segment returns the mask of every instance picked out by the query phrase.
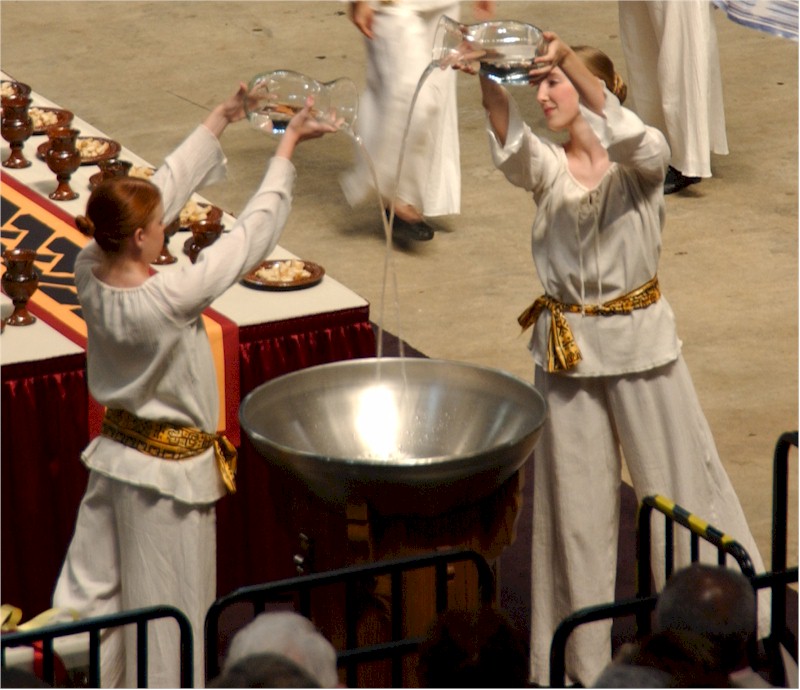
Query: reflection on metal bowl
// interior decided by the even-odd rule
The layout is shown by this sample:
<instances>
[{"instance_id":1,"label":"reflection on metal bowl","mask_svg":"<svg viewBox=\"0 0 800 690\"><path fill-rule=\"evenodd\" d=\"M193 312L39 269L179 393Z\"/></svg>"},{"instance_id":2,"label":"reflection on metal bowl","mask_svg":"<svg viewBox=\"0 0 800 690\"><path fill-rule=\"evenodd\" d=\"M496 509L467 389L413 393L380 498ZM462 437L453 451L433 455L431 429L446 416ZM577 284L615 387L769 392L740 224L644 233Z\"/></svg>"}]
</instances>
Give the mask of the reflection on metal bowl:
<instances>
[{"instance_id":1,"label":"reflection on metal bowl","mask_svg":"<svg viewBox=\"0 0 800 690\"><path fill-rule=\"evenodd\" d=\"M274 379L253 390L242 402L239 413L241 425L261 455L299 478L317 496L332 503L366 503L383 515L436 515L476 501L492 493L526 461L539 438L546 415L546 403L534 386L502 371L453 361L416 358L356 359L308 368Z\"/></svg>"}]
</instances>

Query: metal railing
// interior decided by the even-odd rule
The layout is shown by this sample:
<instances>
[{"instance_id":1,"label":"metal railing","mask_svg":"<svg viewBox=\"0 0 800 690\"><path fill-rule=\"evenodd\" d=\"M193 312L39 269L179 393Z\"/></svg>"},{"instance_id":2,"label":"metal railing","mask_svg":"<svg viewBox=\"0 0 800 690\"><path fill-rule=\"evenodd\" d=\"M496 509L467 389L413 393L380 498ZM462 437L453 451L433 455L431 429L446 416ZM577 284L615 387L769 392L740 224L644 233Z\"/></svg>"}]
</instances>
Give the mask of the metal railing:
<instances>
[{"instance_id":1,"label":"metal railing","mask_svg":"<svg viewBox=\"0 0 800 690\"><path fill-rule=\"evenodd\" d=\"M772 592L770 636L764 642L769 664L768 669L770 683L777 687L785 685L785 671L779 648L784 645L796 662L798 657L797 638L786 626L786 589L789 584L798 582L798 566L787 568L788 474L788 457L791 446L798 447L798 431L783 433L776 444L773 463L773 511L771 572L756 574L750 556L740 544L714 527L662 496L649 496L641 502L637 524L637 595L632 598L585 608L575 612L565 618L556 629L551 646L550 665L550 687L564 687L566 674L565 663L566 644L571 633L581 625L602 620L635 615L638 637L650 631L650 618L657 601L657 595L651 593L651 515L654 510L665 514L665 574L668 578L674 568L674 525L678 524L690 531L690 558L693 563L699 561L699 540L707 541L718 549L718 564L725 564L728 554L735 559L755 590L770 588Z\"/></svg>"},{"instance_id":2,"label":"metal railing","mask_svg":"<svg viewBox=\"0 0 800 690\"><path fill-rule=\"evenodd\" d=\"M646 496L640 504L637 522L637 592L634 598L580 609L563 620L556 629L551 645L550 664L550 687L564 687L566 670L565 665L566 647L569 636L580 625L601 620L635 615L637 636L643 636L650 631L650 617L658 598L651 591L652 568L650 556L652 535L651 518L653 511L663 513L665 520L665 575L667 579L672 572L674 565L674 526L678 525L689 530L691 537L690 559L693 563L699 561L699 541L704 540L717 548L719 564L725 564L727 553L734 557L747 577L752 578L755 574L749 554L740 544L704 521L663 496Z\"/></svg>"},{"instance_id":3,"label":"metal railing","mask_svg":"<svg viewBox=\"0 0 800 690\"><path fill-rule=\"evenodd\" d=\"M783 433L776 444L773 460L773 502L771 572L793 572L796 583L798 570L797 565L787 571L788 507L788 465L789 451L791 447L798 448L798 431ZM786 631L786 592L784 587L773 588L772 597L772 635L783 636ZM792 642L795 660L797 660L797 642L796 637Z\"/></svg>"},{"instance_id":4,"label":"metal railing","mask_svg":"<svg viewBox=\"0 0 800 690\"><path fill-rule=\"evenodd\" d=\"M769 637L764 641L765 650L769 660L769 678L771 685L784 686L786 682L785 670L780 650L783 645L791 655L796 663L798 658L798 643L796 635L788 628L786 618L787 588L788 584L798 582L798 567L787 568L789 452L792 447L798 448L798 431L783 433L777 441L773 457L773 502L771 572L776 576L772 585L771 614L771 629Z\"/></svg>"},{"instance_id":5,"label":"metal railing","mask_svg":"<svg viewBox=\"0 0 800 690\"><path fill-rule=\"evenodd\" d=\"M404 596L401 575L414 570L434 568L435 606L438 614L448 608L448 565L461 562L471 562L477 571L479 595L481 603L492 603L495 598L495 580L493 571L484 558L472 550L460 549L348 567L331 571L305 575L278 581L240 588L216 601L207 613L205 628L206 658L206 679L210 680L219 674L219 619L223 612L232 605L244 602L252 604L255 616L264 611L267 603L278 602L283 603L296 597L296 610L313 621L311 595L313 590L334 584L345 584L345 649L337 651L337 664L346 669L348 687L357 687L357 665L371 661L391 659L392 686L402 686L402 657L416 650L423 638L402 638ZM390 576L391 641L358 647L357 642L358 607L358 583L367 577L383 576Z\"/></svg>"},{"instance_id":6,"label":"metal railing","mask_svg":"<svg viewBox=\"0 0 800 690\"><path fill-rule=\"evenodd\" d=\"M6 669L6 650L11 647L26 646L42 641L42 680L50 685L55 686L55 653L53 647L53 639L84 633L89 633L89 666L88 687L101 688L100 659L101 630L136 624L137 674L137 688L148 688L148 674L147 670L148 652L147 624L151 621L166 618L174 618L180 629L180 670L182 688L193 688L193 663L194 657L192 629L189 620L179 609L168 606L154 606L46 626L29 631L4 633L0 638L2 646L0 665Z\"/></svg>"},{"instance_id":7,"label":"metal railing","mask_svg":"<svg viewBox=\"0 0 800 690\"><path fill-rule=\"evenodd\" d=\"M752 578L756 574L750 555L740 543L701 518L691 513L662 495L646 496L640 504L637 525L637 596L642 597L650 596L652 592L651 535L652 531L651 516L654 511L662 513L665 519L664 572L664 580L668 579L674 571L674 528L676 524L690 531L690 562L695 563L700 560L699 547L701 539L717 548L717 561L719 565L726 565L728 555L734 557L745 577ZM640 632L649 632L649 627L640 627ZM644 618L639 623L645 623Z\"/></svg>"}]
</instances>

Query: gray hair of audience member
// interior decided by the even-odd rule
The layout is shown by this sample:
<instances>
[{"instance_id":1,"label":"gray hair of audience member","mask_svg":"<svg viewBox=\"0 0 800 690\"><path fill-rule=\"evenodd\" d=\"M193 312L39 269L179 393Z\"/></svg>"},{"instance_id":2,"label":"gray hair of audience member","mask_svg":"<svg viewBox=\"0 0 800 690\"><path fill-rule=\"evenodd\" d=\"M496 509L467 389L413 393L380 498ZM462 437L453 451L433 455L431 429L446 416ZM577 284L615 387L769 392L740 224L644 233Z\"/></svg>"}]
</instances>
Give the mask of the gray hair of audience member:
<instances>
[{"instance_id":1,"label":"gray hair of audience member","mask_svg":"<svg viewBox=\"0 0 800 690\"><path fill-rule=\"evenodd\" d=\"M296 663L315 678L320 688L337 688L338 682L336 651L329 641L319 632L310 620L295 612L283 611L276 611L261 614L235 634L231 642L223 667L223 672L245 657L265 653L272 653L285 656Z\"/></svg>"},{"instance_id":2,"label":"gray hair of audience member","mask_svg":"<svg viewBox=\"0 0 800 690\"><path fill-rule=\"evenodd\" d=\"M212 688L319 688L320 686L314 677L292 660L281 654L264 653L244 657L226 668L222 673L211 681L207 687Z\"/></svg>"},{"instance_id":3,"label":"gray hair of audience member","mask_svg":"<svg viewBox=\"0 0 800 690\"><path fill-rule=\"evenodd\" d=\"M722 669L727 672L735 670L743 661L749 641L756 632L756 597L750 581L741 572L721 566L695 563L674 573L658 597L654 619L654 633L670 630L691 632L703 636L715 645Z\"/></svg>"}]
</instances>

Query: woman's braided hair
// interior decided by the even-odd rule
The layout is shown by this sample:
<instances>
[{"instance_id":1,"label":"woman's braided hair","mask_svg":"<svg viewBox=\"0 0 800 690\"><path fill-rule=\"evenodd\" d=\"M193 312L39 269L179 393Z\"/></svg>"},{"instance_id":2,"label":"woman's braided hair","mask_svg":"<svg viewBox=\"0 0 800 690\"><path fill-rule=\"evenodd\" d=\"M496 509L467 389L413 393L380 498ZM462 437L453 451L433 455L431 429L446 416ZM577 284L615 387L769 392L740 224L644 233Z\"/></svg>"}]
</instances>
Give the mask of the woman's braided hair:
<instances>
[{"instance_id":1,"label":"woman's braided hair","mask_svg":"<svg viewBox=\"0 0 800 690\"><path fill-rule=\"evenodd\" d=\"M578 55L591 72L605 83L609 91L619 98L620 103L624 102L627 95L627 85L616 71L612 60L603 52L593 47L582 45L577 46L573 46L573 51Z\"/></svg>"}]
</instances>

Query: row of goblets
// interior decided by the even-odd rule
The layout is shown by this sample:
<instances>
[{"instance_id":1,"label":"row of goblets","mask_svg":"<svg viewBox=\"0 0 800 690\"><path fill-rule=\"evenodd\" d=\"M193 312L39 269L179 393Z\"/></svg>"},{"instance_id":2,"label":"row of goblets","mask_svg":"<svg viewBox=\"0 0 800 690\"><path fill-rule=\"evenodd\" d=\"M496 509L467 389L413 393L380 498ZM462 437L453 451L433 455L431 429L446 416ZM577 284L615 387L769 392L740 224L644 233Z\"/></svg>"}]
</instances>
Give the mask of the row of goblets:
<instances>
[{"instance_id":1,"label":"row of goblets","mask_svg":"<svg viewBox=\"0 0 800 690\"><path fill-rule=\"evenodd\" d=\"M24 142L34 133L46 133L48 137L47 147L40 147L40 153L50 170L56 174L58 185L48 196L55 201L73 200L79 196L69 185L70 178L83 161L77 146L79 131L71 126L73 115L70 111L62 109L45 109L56 115L56 123L36 130L29 112L32 100L30 86L20 81L3 81L1 136L10 144L10 155L1 164L8 168L25 168L32 164L23 155ZM191 223L192 237L183 249L194 263L200 250L212 243L218 238L223 228L219 218ZM100 178L104 179L128 175L132 163L112 158L96 161L101 170ZM158 264L168 264L176 261L167 248L169 238L179 229L178 218L165 231L165 239L161 254L153 263ZM94 183L97 176L93 176L90 182Z\"/></svg>"},{"instance_id":2,"label":"row of goblets","mask_svg":"<svg viewBox=\"0 0 800 690\"><path fill-rule=\"evenodd\" d=\"M71 126L73 115L69 110L57 109L57 123L42 128L49 138L43 157L49 169L56 174L58 185L48 196L55 201L73 200L79 196L69 185L70 178L82 163L82 158L76 144L79 131ZM11 152L1 165L13 169L26 168L32 164L23 154L24 143L34 132L34 124L29 112L31 105L31 88L22 82L4 81L0 130L3 138L10 144ZM0 281L3 290L13 301L14 311L11 316L0 323L0 333L5 325L23 326L34 323L36 318L27 311L27 304L39 284L39 275L34 265L37 253L33 249L15 248L3 252L2 261L6 269ZM220 218L211 218L190 224L192 234L183 249L193 263L203 248L213 243L221 234L223 227ZM123 160L109 159L97 161L103 179L128 175L132 163ZM163 247L154 264L170 264L178 260L170 253L167 245L171 236L179 229L180 219L176 218L165 230Z\"/></svg>"},{"instance_id":3,"label":"row of goblets","mask_svg":"<svg viewBox=\"0 0 800 690\"><path fill-rule=\"evenodd\" d=\"M23 145L34 132L33 121L28 111L31 104L30 87L22 82L3 82L9 89L9 93L2 96L2 117L0 121L0 135L9 143L11 151L9 157L1 163L5 167L15 169L28 167L32 164L24 157ZM51 171L55 173L58 183L56 188L48 197L59 202L77 198L78 194L71 189L69 183L70 177L81 164L81 156L76 144L79 131L71 127L72 114L67 111L59 111L67 115L59 118L57 123L46 128L48 143L44 156L45 161Z\"/></svg>"},{"instance_id":4,"label":"row of goblets","mask_svg":"<svg viewBox=\"0 0 800 690\"><path fill-rule=\"evenodd\" d=\"M35 251L30 249L11 249L3 252L3 263L6 269L2 277L2 290L11 298L14 305L14 312L0 323L0 331L5 325L22 326L32 324L37 319L27 311L26 304L38 286L39 276L34 267ZM20 82L3 82L4 86L8 83L13 95L2 95L2 113L0 131L3 138L11 145L11 154L1 165L10 168L24 168L30 165L22 152L22 147L33 131L32 121L28 114L30 102L30 87Z\"/></svg>"}]
</instances>

